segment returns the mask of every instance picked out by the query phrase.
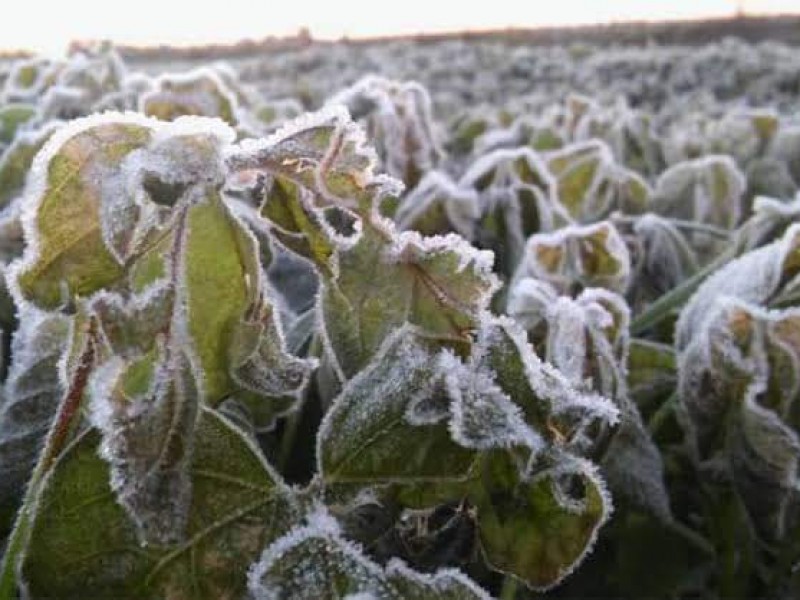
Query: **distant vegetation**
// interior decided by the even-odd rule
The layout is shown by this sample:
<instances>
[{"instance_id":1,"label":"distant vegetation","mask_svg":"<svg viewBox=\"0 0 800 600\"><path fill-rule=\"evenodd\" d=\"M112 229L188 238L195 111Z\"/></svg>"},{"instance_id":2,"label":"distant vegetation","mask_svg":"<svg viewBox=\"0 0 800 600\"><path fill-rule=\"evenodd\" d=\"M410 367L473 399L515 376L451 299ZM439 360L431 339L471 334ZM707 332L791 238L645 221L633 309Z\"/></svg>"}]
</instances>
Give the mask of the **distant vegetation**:
<instances>
[{"instance_id":1,"label":"distant vegetation","mask_svg":"<svg viewBox=\"0 0 800 600\"><path fill-rule=\"evenodd\" d=\"M800 598L800 48L781 42L726 39L708 45L612 45L576 39L556 45L511 44L494 38L323 44L310 43L196 67L193 55L156 54L128 63L108 44L76 50L66 60L6 60L0 74L0 598L322 599L741 598Z\"/></svg>"}]
</instances>

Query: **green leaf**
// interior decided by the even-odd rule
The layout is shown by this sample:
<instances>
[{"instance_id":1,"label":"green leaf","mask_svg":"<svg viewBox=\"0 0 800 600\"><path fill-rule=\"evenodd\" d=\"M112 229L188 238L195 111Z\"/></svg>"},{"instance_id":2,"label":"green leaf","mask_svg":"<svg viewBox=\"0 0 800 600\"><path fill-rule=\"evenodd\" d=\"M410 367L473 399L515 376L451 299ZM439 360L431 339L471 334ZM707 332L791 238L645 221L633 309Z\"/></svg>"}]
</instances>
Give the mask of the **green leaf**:
<instances>
[{"instance_id":1,"label":"green leaf","mask_svg":"<svg viewBox=\"0 0 800 600\"><path fill-rule=\"evenodd\" d=\"M123 275L123 268L106 246L101 225L102 205L110 191L102 185L119 171L121 161L130 153L145 146L151 138L151 129L131 122L108 122L93 126L91 121L77 121L68 129L62 129L49 145L50 151L38 156L36 185L31 192L34 214L34 220L28 233L29 250L18 274L18 281L24 296L44 308L53 309L67 303L76 295L84 296L116 282ZM114 189L113 194L120 194L120 190Z\"/></svg>"},{"instance_id":2,"label":"green leaf","mask_svg":"<svg viewBox=\"0 0 800 600\"><path fill-rule=\"evenodd\" d=\"M780 541L786 534L798 484L797 468L800 463L800 420L797 416L797 393L800 388L800 310L767 311L742 301L728 298L722 300L710 311L706 321L688 341L680 356L679 398L686 409L694 458L701 464L716 465L729 474L758 535L766 541Z\"/></svg>"},{"instance_id":3,"label":"green leaf","mask_svg":"<svg viewBox=\"0 0 800 600\"><path fill-rule=\"evenodd\" d=\"M235 330L230 347L230 367L233 378L244 389L268 398L298 393L305 387L309 374L316 366L316 361L301 359L288 353L278 317L273 307L264 302L254 313L245 317Z\"/></svg>"},{"instance_id":4,"label":"green leaf","mask_svg":"<svg viewBox=\"0 0 800 600\"><path fill-rule=\"evenodd\" d=\"M547 158L548 168L556 178L558 198L573 218L582 223L592 223L605 218L613 211L617 210L630 214L642 213L646 208L651 192L647 183L639 176L616 163L609 147L598 139L571 145L549 154Z\"/></svg>"},{"instance_id":5,"label":"green leaf","mask_svg":"<svg viewBox=\"0 0 800 600\"><path fill-rule=\"evenodd\" d=\"M10 202L21 194L35 156L50 137L59 124L46 126L36 131L22 133L18 135L12 144L5 149L0 157L0 207L5 207Z\"/></svg>"},{"instance_id":6,"label":"green leaf","mask_svg":"<svg viewBox=\"0 0 800 600\"><path fill-rule=\"evenodd\" d=\"M615 226L608 220L591 225L583 226L569 226L552 233L533 234L528 240L524 256L514 276L515 281L526 276L545 280L555 287L562 295L570 295L588 287L598 287L621 293L625 291L630 281L631 261L628 249Z\"/></svg>"},{"instance_id":7,"label":"green leaf","mask_svg":"<svg viewBox=\"0 0 800 600\"><path fill-rule=\"evenodd\" d=\"M330 230L324 222L324 216L305 200L309 194L304 194L299 186L286 177L276 176L270 188L266 193L259 213L272 224L271 231L276 239L293 252L309 260L324 274L332 274L336 268L335 257L335 242L332 238Z\"/></svg>"},{"instance_id":8,"label":"green leaf","mask_svg":"<svg viewBox=\"0 0 800 600\"><path fill-rule=\"evenodd\" d=\"M103 433L102 455L110 464L111 486L137 528L142 544L165 544L176 543L184 539L192 493L189 469L196 434L195 430L201 394L190 360L174 342L168 341L166 345L157 343L149 354L127 361L115 357L95 369L90 382L93 421Z\"/></svg>"},{"instance_id":9,"label":"green leaf","mask_svg":"<svg viewBox=\"0 0 800 600\"><path fill-rule=\"evenodd\" d=\"M35 106L27 104L8 104L0 107L0 145L5 144L10 144L14 139L18 129L35 116L36 112Z\"/></svg>"},{"instance_id":10,"label":"green leaf","mask_svg":"<svg viewBox=\"0 0 800 600\"><path fill-rule=\"evenodd\" d=\"M497 286L497 280L491 271L491 255L476 250L457 235L429 238L424 238L415 232L396 233L366 225L360 239L352 248L339 252L340 274L335 280L324 280L321 296L321 309L327 340L344 378L351 377L367 364L383 341L393 330L407 322L420 327L427 335L457 344L467 342L470 331L476 327L479 315L486 307Z\"/></svg>"},{"instance_id":11,"label":"green leaf","mask_svg":"<svg viewBox=\"0 0 800 600\"><path fill-rule=\"evenodd\" d=\"M230 213L216 191L210 191L187 210L184 268L186 291L188 295L188 329L203 373L206 398L212 406L236 388L232 378L229 362L231 356L229 351L246 310L252 310L259 300L261 277L255 240Z\"/></svg>"},{"instance_id":12,"label":"green leaf","mask_svg":"<svg viewBox=\"0 0 800 600\"><path fill-rule=\"evenodd\" d=\"M555 585L573 571L591 549L600 528L610 515L611 505L601 479L587 463L577 462L574 471L559 466L529 478L520 478L518 468L506 452L496 451L485 456L477 484L469 497L477 508L481 544L487 561L494 568L513 575L535 589L546 589Z\"/></svg>"},{"instance_id":13,"label":"green leaf","mask_svg":"<svg viewBox=\"0 0 800 600\"><path fill-rule=\"evenodd\" d=\"M190 474L193 492L188 521L187 541L179 545L142 547L137 538L135 527L116 500L110 487L108 465L97 454L100 437L93 429L85 433L68 448L46 479L38 496L28 544L21 567L21 575L31 598L182 598L197 600L241 597L245 592L247 568L257 557L262 548L287 530L289 518L284 488L278 477L263 461L258 450L225 420L208 409L202 409Z\"/></svg>"},{"instance_id":14,"label":"green leaf","mask_svg":"<svg viewBox=\"0 0 800 600\"><path fill-rule=\"evenodd\" d=\"M434 403L443 392L435 356L428 351L413 329L406 327L400 329L386 340L369 365L346 384L325 417L318 434L318 457L319 471L327 483L364 482L409 482L460 478L465 474L474 458L473 452L454 443L447 428L447 398L443 399L445 412L438 414L424 411L424 403Z\"/></svg>"},{"instance_id":15,"label":"green leaf","mask_svg":"<svg viewBox=\"0 0 800 600\"><path fill-rule=\"evenodd\" d=\"M238 107L235 95L223 81L217 73L210 69L201 68L184 74L166 74L159 77L155 82L153 90L143 96L139 102L139 110L145 114L166 121L173 121L180 117L189 115L211 117L218 117L233 127L238 124Z\"/></svg>"},{"instance_id":16,"label":"green leaf","mask_svg":"<svg viewBox=\"0 0 800 600\"><path fill-rule=\"evenodd\" d=\"M636 399L638 404L644 403L660 392L667 392L673 389L677 378L677 365L676 356L673 348L643 339L635 338L631 340L628 364L628 387L632 398Z\"/></svg>"},{"instance_id":17,"label":"green leaf","mask_svg":"<svg viewBox=\"0 0 800 600\"><path fill-rule=\"evenodd\" d=\"M417 573L398 560L390 561L385 569L365 556L360 548L342 536L337 522L323 509L318 509L306 517L306 525L297 527L268 547L250 571L249 590L257 598L292 598L312 600L321 599L331 600L351 598L368 598L378 600L404 600L408 599L431 600L445 599L462 600L488 600L489 596L468 578L455 569L443 569L431 575Z\"/></svg>"}]
</instances>

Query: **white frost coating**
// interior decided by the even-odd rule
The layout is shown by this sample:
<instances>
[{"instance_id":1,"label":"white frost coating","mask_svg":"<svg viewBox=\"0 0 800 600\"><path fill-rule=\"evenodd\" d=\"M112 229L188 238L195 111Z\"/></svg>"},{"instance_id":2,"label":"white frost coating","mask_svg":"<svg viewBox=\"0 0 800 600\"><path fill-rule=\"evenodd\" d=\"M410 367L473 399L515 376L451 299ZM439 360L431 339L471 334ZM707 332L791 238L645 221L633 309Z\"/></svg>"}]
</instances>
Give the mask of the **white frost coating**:
<instances>
[{"instance_id":1,"label":"white frost coating","mask_svg":"<svg viewBox=\"0 0 800 600\"><path fill-rule=\"evenodd\" d=\"M450 352L445 351L440 355L438 368L444 375L448 393L451 399L451 418L449 429L453 440L464 447L478 449L509 448L515 446L527 446L534 456L544 449L545 441L527 425L520 409L493 381L493 374L481 371L473 365L466 366Z\"/></svg>"},{"instance_id":2,"label":"white frost coating","mask_svg":"<svg viewBox=\"0 0 800 600\"><path fill-rule=\"evenodd\" d=\"M445 172L437 171L429 171L412 191L408 193L401 201L395 214L395 218L399 229L410 229L418 218L423 215L437 202L441 202L449 221L458 233L468 239L472 239L475 222L481 217L481 210L478 201L478 193L473 189L464 189L458 186Z\"/></svg>"},{"instance_id":3,"label":"white frost coating","mask_svg":"<svg viewBox=\"0 0 800 600\"><path fill-rule=\"evenodd\" d=\"M587 354L586 334L588 327L585 310L567 297L560 296L549 310L546 360L557 368L575 385L579 387L588 387L584 377Z\"/></svg>"},{"instance_id":4,"label":"white frost coating","mask_svg":"<svg viewBox=\"0 0 800 600\"><path fill-rule=\"evenodd\" d=\"M525 332L516 322L507 317L486 314L483 319L484 323L479 331L479 337L476 346L476 360L482 359L481 353L493 344L488 337L495 327L500 327L510 338L518 350L526 371L531 388L537 397L548 402L552 413L558 415L577 411L585 414L587 418L596 419L613 426L619 421L619 409L608 399L599 395L577 390L561 372L553 366L544 362L536 355L527 339Z\"/></svg>"},{"instance_id":5,"label":"white frost coating","mask_svg":"<svg viewBox=\"0 0 800 600\"><path fill-rule=\"evenodd\" d=\"M630 282L631 268L631 258L626 244L615 226L609 220L585 226L570 225L556 231L533 234L528 240L523 258L518 267L512 281L515 282L524 277L531 277L548 281L563 293L570 291L575 283L579 283L586 287L604 287L616 292L624 292ZM590 251L606 252L616 263L616 271L611 273L595 274L587 271L582 255ZM558 250L560 254L557 264L552 265L543 264L538 257L541 250Z\"/></svg>"},{"instance_id":6,"label":"white frost coating","mask_svg":"<svg viewBox=\"0 0 800 600\"><path fill-rule=\"evenodd\" d=\"M795 224L789 227L782 238L770 244L747 253L720 268L702 284L684 307L676 324L676 348L680 351L686 347L693 335L695 335L716 317L720 307L716 302L719 297L728 296L757 305L762 304L778 290L783 274L783 267L792 250L795 240L800 234L800 224Z\"/></svg>"},{"instance_id":7,"label":"white frost coating","mask_svg":"<svg viewBox=\"0 0 800 600\"><path fill-rule=\"evenodd\" d=\"M424 236L415 231L402 231L395 235L391 246L385 251L384 256L387 262L401 264L409 261L407 257L422 257L449 252L453 252L459 256L458 273L471 266L472 266L478 274L488 279L496 280L496 276L492 272L494 260L494 252L478 249L458 234L452 233L444 235Z\"/></svg>"},{"instance_id":8,"label":"white frost coating","mask_svg":"<svg viewBox=\"0 0 800 600\"><path fill-rule=\"evenodd\" d=\"M745 177L740 171L731 157L722 155L707 155L697 159L680 163L671 167L660 175L656 183L651 209L660 214L719 226L730 230L740 221L743 211L742 203L747 184ZM723 196L717 196L719 189L718 179L724 182Z\"/></svg>"},{"instance_id":9,"label":"white frost coating","mask_svg":"<svg viewBox=\"0 0 800 600\"><path fill-rule=\"evenodd\" d=\"M167 73L160 75L153 80L149 91L142 93L139 99L139 111L145 113L149 101L162 95L170 95L174 94L180 97L191 96L194 101L208 100L198 97L204 93L215 92L220 94L230 107L234 118L238 121L238 116L241 110L237 98L224 81L218 72L208 67L200 67L186 73ZM218 105L205 102L201 103L200 107L204 114L210 117L217 117ZM204 84L204 80L211 83L213 91L201 88L188 91L184 90L177 91L171 86L187 86Z\"/></svg>"},{"instance_id":10,"label":"white frost coating","mask_svg":"<svg viewBox=\"0 0 800 600\"><path fill-rule=\"evenodd\" d=\"M412 339L421 331L416 327L407 323L396 329L384 339L369 364L348 381L342 373L344 386L325 415L319 427L316 440L317 473L325 473L323 462L324 449L322 444L337 439L346 439L350 433L346 426L358 427L381 414L395 411L405 415L411 402L419 401L419 395L433 389L435 382L429 378L419 381L416 390L411 385L411 378L425 372L435 371L436 367L433 357ZM334 430L334 423L340 412L345 411L353 405L353 397L359 402L357 410L350 411L346 420L338 425L345 430ZM372 381L376 370L379 374L377 381ZM397 355L392 359L388 358L393 354ZM412 398L407 397L410 391Z\"/></svg>"},{"instance_id":11,"label":"white frost coating","mask_svg":"<svg viewBox=\"0 0 800 600\"><path fill-rule=\"evenodd\" d=\"M531 331L538 325L547 320L549 307L559 298L558 293L552 285L545 281L528 277L524 277L515 283L510 289L508 298L507 313L527 331Z\"/></svg>"},{"instance_id":12,"label":"white frost coating","mask_svg":"<svg viewBox=\"0 0 800 600\"><path fill-rule=\"evenodd\" d=\"M355 117L364 120L387 172L393 176L404 179L412 169L421 174L435 168L444 155L439 143L432 115L432 103L426 88L414 81L398 82L374 75L367 75L350 87L338 93L328 101L327 105L345 104ZM407 144L413 139L410 151Z\"/></svg>"},{"instance_id":13,"label":"white frost coating","mask_svg":"<svg viewBox=\"0 0 800 600\"><path fill-rule=\"evenodd\" d=\"M558 488L557 478L572 475L584 477L593 483L601 498L602 512L589 537L581 553L572 563L561 568L556 579L547 585L541 586L532 586L514 574L492 565L492 569L514 577L535 591L544 592L554 588L575 571L594 548L600 531L605 524L613 514L614 507L611 495L596 466L587 459L562 453L558 466L538 473L527 480L532 484L542 479L551 479L554 495L565 510L578 514L583 512L584 503L577 503L565 493Z\"/></svg>"},{"instance_id":14,"label":"white frost coating","mask_svg":"<svg viewBox=\"0 0 800 600\"><path fill-rule=\"evenodd\" d=\"M305 518L306 524L295 528L271 544L263 551L259 560L250 566L247 578L249 591L256 600L286 600L279 590L271 589L265 581L274 565L284 558L287 553L308 542L318 541L324 544L324 552L334 554L333 559L339 558L334 555L338 554L345 560L342 569L347 569L347 575L355 579L364 579L360 583L366 588L358 593L377 593L379 597L384 595L385 575L381 567L364 556L358 545L343 538L338 524L322 505L317 505L313 511ZM313 559L325 560L329 558L323 554L318 554L291 566L298 571L296 576L307 580L304 587L311 594L314 585L323 584L326 577L326 567L316 563ZM280 579L287 580L289 574L283 573ZM289 580L287 584L291 586L293 582Z\"/></svg>"},{"instance_id":15,"label":"white frost coating","mask_svg":"<svg viewBox=\"0 0 800 600\"><path fill-rule=\"evenodd\" d=\"M48 171L50 163L65 144L75 137L95 127L115 124L139 126L154 131L164 124L157 120L137 113L129 112L121 113L109 112L73 120L56 129L34 159L28 177L28 181L21 206L21 220L26 244L23 255L9 265L9 288L18 307L29 304L22 293L17 281L20 273L34 265L38 260L40 251L36 219L48 187Z\"/></svg>"},{"instance_id":16,"label":"white frost coating","mask_svg":"<svg viewBox=\"0 0 800 600\"><path fill-rule=\"evenodd\" d=\"M398 558L393 558L386 564L385 571L388 577L396 577L413 581L421 586L429 588L434 592L444 592L454 584L459 587L463 587L477 600L492 600L491 596L461 571L455 568L442 568L431 574L418 572L410 568L405 562Z\"/></svg>"}]
</instances>

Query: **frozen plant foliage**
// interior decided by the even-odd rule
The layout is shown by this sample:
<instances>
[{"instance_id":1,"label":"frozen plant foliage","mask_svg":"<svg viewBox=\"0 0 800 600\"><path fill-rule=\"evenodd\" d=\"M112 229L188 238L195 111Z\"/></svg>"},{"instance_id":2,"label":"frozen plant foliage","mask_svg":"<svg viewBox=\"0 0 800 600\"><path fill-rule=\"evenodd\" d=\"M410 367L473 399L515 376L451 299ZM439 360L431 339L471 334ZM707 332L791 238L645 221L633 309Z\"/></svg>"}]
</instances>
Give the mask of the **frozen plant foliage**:
<instances>
[{"instance_id":1,"label":"frozen plant foliage","mask_svg":"<svg viewBox=\"0 0 800 600\"><path fill-rule=\"evenodd\" d=\"M560 202L556 193L556 182L540 156L529 148L496 150L477 159L467 170L458 182L461 189L474 189L478 196L480 216L474 241L481 247L492 249L496 254L498 272L508 275L512 274L524 252L525 240L533 233L553 230L573 221L567 211Z\"/></svg>"},{"instance_id":2,"label":"frozen plant foliage","mask_svg":"<svg viewBox=\"0 0 800 600\"><path fill-rule=\"evenodd\" d=\"M799 356L798 117L800 58L796 49L773 41L752 45L730 39L701 46L567 44L536 47L514 34L492 39L277 44L270 52L206 66L126 48L134 73L109 45L78 49L62 61L0 59L0 272L8 274L8 291L0 285L0 373L7 374L0 397L0 470L9 484L0 492L0 598L206 599L256 597L452 600L538 596L581 597L795 597L796 582Z\"/></svg>"},{"instance_id":3,"label":"frozen plant foliage","mask_svg":"<svg viewBox=\"0 0 800 600\"><path fill-rule=\"evenodd\" d=\"M429 171L414 189L405 196L395 212L394 219L401 230L412 229L424 235L437 235L455 232L467 239L473 239L476 221L482 215L477 192L472 189L462 189L443 172Z\"/></svg>"},{"instance_id":4,"label":"frozen plant foliage","mask_svg":"<svg viewBox=\"0 0 800 600\"><path fill-rule=\"evenodd\" d=\"M570 295L588 287L600 287L617 292L624 292L629 284L631 272L631 261L628 249L615 226L609 221L603 221L595 224L584 226L571 225L550 233L533 234L527 241L524 254L514 275L514 282L524 277L532 277L547 281L561 294Z\"/></svg>"},{"instance_id":5,"label":"frozen plant foliage","mask_svg":"<svg viewBox=\"0 0 800 600\"><path fill-rule=\"evenodd\" d=\"M380 157L383 170L412 187L429 171L437 167L443 156L432 116L431 100L426 89L414 81L403 82L393 81L377 76L367 76L329 99L330 105L341 104L346 105L353 118L364 123L368 135L373 142Z\"/></svg>"},{"instance_id":6,"label":"frozen plant foliage","mask_svg":"<svg viewBox=\"0 0 800 600\"><path fill-rule=\"evenodd\" d=\"M572 218L581 223L592 223L607 217L613 210L629 214L638 214L645 211L652 195L649 184L639 175L616 163L609 148L603 143L597 140L569 145L546 155L546 163L556 180L558 198L568 211Z\"/></svg>"},{"instance_id":7,"label":"frozen plant foliage","mask_svg":"<svg viewBox=\"0 0 800 600\"><path fill-rule=\"evenodd\" d=\"M796 503L797 475L800 447L795 418L800 382L798 375L800 352L797 341L800 316L796 309L768 312L758 307L729 297L718 300L718 308L693 337L680 356L680 383L681 397L689 416L696 460L723 470L730 476L759 535L768 540L779 539L786 535L790 511Z\"/></svg>"},{"instance_id":8,"label":"frozen plant foliage","mask_svg":"<svg viewBox=\"0 0 800 600\"><path fill-rule=\"evenodd\" d=\"M729 230L734 228L744 215L743 198L746 182L736 165L729 157L709 155L693 161L680 163L663 172L656 183L650 210L661 215L712 225Z\"/></svg>"}]
</instances>

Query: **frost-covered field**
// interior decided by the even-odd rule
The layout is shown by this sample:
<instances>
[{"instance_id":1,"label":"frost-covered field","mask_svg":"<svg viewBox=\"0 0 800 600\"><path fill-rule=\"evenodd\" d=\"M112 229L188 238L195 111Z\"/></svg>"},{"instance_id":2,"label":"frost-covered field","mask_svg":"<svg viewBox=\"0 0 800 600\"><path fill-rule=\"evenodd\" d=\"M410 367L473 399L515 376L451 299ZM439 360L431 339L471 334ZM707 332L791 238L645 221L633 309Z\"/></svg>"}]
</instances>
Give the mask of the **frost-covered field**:
<instances>
[{"instance_id":1,"label":"frost-covered field","mask_svg":"<svg viewBox=\"0 0 800 600\"><path fill-rule=\"evenodd\" d=\"M437 43L329 44L205 66L150 63L143 72L125 65L112 48L100 47L55 62L33 59L0 65L0 327L3 333L0 409L0 600L8 598L456 598L800 598L800 49L775 43L749 45L731 40L700 47L528 46L452 40Z\"/></svg>"}]
</instances>

